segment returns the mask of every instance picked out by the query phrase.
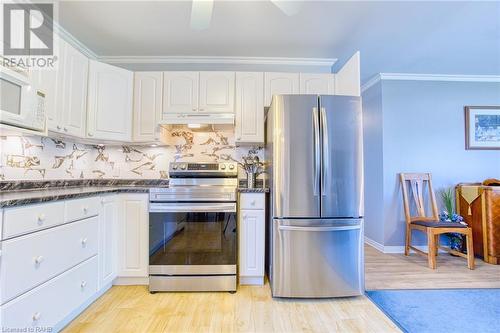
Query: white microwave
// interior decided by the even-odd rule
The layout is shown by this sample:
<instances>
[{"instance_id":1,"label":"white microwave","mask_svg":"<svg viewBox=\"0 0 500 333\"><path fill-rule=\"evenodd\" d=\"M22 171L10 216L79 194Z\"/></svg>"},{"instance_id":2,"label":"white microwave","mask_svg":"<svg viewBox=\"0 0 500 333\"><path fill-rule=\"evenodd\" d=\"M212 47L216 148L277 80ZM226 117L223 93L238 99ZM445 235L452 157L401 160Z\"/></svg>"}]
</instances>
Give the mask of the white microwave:
<instances>
[{"instance_id":1,"label":"white microwave","mask_svg":"<svg viewBox=\"0 0 500 333\"><path fill-rule=\"evenodd\" d=\"M45 110L44 106L45 94L37 89L29 80L29 76L26 72L13 70L13 69L0 66L0 123L41 132L45 131L46 123Z\"/></svg>"}]
</instances>

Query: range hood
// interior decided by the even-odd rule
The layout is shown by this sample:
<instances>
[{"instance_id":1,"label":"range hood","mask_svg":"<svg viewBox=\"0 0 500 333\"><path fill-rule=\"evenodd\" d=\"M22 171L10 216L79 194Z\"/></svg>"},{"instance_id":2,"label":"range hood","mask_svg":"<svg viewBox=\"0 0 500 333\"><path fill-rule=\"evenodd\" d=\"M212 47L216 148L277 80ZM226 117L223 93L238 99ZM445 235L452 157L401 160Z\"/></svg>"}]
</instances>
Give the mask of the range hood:
<instances>
[{"instance_id":1,"label":"range hood","mask_svg":"<svg viewBox=\"0 0 500 333\"><path fill-rule=\"evenodd\" d=\"M221 113L203 114L199 113L173 114L168 114L164 113L161 122L160 120L160 125L186 125L189 127L194 128L199 127L205 125L234 125L235 119L235 115L232 113Z\"/></svg>"}]
</instances>

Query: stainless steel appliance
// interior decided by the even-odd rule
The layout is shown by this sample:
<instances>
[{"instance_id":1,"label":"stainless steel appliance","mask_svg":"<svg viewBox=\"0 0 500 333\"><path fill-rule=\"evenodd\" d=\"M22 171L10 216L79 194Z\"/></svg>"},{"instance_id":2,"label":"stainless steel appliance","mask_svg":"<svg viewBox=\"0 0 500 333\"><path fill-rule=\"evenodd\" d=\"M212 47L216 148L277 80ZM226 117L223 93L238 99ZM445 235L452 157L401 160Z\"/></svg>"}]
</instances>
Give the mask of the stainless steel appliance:
<instances>
[{"instance_id":1,"label":"stainless steel appliance","mask_svg":"<svg viewBox=\"0 0 500 333\"><path fill-rule=\"evenodd\" d=\"M0 123L21 128L28 129L40 132L44 132L46 123L45 110L44 104L45 98L45 94L37 89L30 80L28 71L6 67L0 65Z\"/></svg>"},{"instance_id":2,"label":"stainless steel appliance","mask_svg":"<svg viewBox=\"0 0 500 333\"><path fill-rule=\"evenodd\" d=\"M270 199L270 259L269 270L273 297L334 297L360 295L364 292L363 209L362 127L360 98L348 96L281 95L274 97L266 118L267 126L266 151L271 192Z\"/></svg>"},{"instance_id":3,"label":"stainless steel appliance","mask_svg":"<svg viewBox=\"0 0 500 333\"><path fill-rule=\"evenodd\" d=\"M150 188L149 225L149 292L164 291L236 291L237 253L236 207L237 163L180 163L170 163L169 169L170 179L168 188Z\"/></svg>"}]
</instances>

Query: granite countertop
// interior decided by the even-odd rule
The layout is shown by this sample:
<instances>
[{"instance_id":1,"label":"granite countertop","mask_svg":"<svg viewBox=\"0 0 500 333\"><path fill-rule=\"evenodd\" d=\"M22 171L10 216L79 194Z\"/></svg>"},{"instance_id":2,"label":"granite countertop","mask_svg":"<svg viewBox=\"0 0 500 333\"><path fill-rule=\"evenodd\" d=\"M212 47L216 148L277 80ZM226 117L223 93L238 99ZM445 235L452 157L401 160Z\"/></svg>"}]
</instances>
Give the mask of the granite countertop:
<instances>
[{"instance_id":1,"label":"granite countertop","mask_svg":"<svg viewBox=\"0 0 500 333\"><path fill-rule=\"evenodd\" d=\"M89 180L66 180L44 181L4 181L0 182L0 208L3 208L28 204L76 198L85 197L109 193L147 193L151 187L168 187L168 180L162 179L141 180L133 179L108 180L102 179L93 179ZM265 187L262 182L257 182L256 188L246 188L246 181L240 181L237 191L243 193L265 193L269 192L269 188Z\"/></svg>"},{"instance_id":2,"label":"granite countertop","mask_svg":"<svg viewBox=\"0 0 500 333\"><path fill-rule=\"evenodd\" d=\"M168 186L168 180L99 180L95 179L93 180L39 181L0 182L0 208L3 208L28 204L67 199L85 197L109 193L127 192L130 193L147 193L151 187L163 187Z\"/></svg>"}]
</instances>

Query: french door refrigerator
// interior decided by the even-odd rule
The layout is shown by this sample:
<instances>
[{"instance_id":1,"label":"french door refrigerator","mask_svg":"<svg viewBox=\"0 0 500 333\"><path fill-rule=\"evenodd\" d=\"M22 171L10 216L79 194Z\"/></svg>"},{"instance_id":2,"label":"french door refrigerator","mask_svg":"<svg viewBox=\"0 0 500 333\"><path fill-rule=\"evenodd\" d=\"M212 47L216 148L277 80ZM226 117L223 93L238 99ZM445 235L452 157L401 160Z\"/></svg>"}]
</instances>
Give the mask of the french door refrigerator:
<instances>
[{"instance_id":1,"label":"french door refrigerator","mask_svg":"<svg viewBox=\"0 0 500 333\"><path fill-rule=\"evenodd\" d=\"M364 293L363 207L363 176L361 98L351 96L283 95L273 96L273 101L266 117L266 152L268 164L267 169L271 191L270 196L269 243L269 273L273 297L302 297L306 298L356 296Z\"/></svg>"}]
</instances>

